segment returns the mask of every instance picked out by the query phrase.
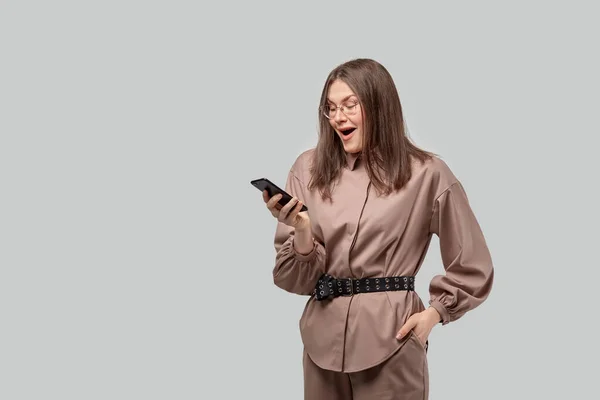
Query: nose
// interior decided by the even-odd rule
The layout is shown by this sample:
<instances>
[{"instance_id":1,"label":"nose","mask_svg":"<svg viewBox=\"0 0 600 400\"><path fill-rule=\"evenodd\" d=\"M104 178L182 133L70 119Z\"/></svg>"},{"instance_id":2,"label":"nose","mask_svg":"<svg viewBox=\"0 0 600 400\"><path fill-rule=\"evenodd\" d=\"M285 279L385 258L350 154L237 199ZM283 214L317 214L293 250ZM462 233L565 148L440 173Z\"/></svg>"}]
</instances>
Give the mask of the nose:
<instances>
[{"instance_id":1,"label":"nose","mask_svg":"<svg viewBox=\"0 0 600 400\"><path fill-rule=\"evenodd\" d=\"M339 123L346 120L347 118L345 114L338 108L333 118L336 123Z\"/></svg>"}]
</instances>

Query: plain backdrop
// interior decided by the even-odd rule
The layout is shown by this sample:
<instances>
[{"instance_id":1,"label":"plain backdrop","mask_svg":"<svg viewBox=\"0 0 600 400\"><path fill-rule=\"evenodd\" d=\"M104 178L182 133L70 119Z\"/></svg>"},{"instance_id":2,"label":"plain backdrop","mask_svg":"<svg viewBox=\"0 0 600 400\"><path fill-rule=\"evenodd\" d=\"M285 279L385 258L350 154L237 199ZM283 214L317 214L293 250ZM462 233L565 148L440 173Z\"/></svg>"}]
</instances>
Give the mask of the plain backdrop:
<instances>
[{"instance_id":1,"label":"plain backdrop","mask_svg":"<svg viewBox=\"0 0 600 400\"><path fill-rule=\"evenodd\" d=\"M360 56L376 59L390 71L397 85L412 140L420 146L440 154L464 185L490 247L496 270L495 286L487 302L452 324L435 327L429 338L430 399L593 398L596 391L598 344L598 212L599 78L597 4L585 1L272 2L230 2L105 0L101 1L1 1L0 12L0 399L302 399L301 342L297 325L307 298L284 292L273 285L275 223L250 180L264 176L282 185L295 158L317 142L317 104L326 75L338 64ZM417 280L417 292L427 304L429 279L443 271L436 237Z\"/></svg>"}]
</instances>

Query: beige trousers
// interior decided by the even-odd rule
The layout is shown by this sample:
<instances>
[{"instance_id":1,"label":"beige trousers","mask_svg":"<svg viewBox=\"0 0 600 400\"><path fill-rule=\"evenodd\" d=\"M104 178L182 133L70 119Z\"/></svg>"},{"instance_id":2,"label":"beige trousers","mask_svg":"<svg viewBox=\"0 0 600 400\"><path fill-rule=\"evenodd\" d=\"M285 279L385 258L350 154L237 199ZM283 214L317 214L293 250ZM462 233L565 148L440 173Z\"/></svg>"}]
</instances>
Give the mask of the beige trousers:
<instances>
[{"instance_id":1,"label":"beige trousers","mask_svg":"<svg viewBox=\"0 0 600 400\"><path fill-rule=\"evenodd\" d=\"M426 349L411 330L407 342L393 355L381 364L365 370L351 373L344 373L321 369L310 358L305 351L303 357L304 383L304 400L311 400L428 400L429 384L429 379Z\"/></svg>"}]
</instances>

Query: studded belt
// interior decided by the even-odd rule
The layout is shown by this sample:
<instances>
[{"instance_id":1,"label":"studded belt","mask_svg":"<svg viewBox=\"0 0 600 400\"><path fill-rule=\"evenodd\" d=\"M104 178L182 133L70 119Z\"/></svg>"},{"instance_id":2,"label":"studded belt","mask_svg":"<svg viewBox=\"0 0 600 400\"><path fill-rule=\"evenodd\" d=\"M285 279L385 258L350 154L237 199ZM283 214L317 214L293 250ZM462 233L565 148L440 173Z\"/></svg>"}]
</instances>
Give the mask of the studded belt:
<instances>
[{"instance_id":1,"label":"studded belt","mask_svg":"<svg viewBox=\"0 0 600 400\"><path fill-rule=\"evenodd\" d=\"M396 291L405 290L410 291L414 290L414 276L403 276L355 279L351 278L336 278L324 273L320 278L317 283L313 292L314 297L319 301L340 296L350 296L360 293L366 293L390 291Z\"/></svg>"}]
</instances>

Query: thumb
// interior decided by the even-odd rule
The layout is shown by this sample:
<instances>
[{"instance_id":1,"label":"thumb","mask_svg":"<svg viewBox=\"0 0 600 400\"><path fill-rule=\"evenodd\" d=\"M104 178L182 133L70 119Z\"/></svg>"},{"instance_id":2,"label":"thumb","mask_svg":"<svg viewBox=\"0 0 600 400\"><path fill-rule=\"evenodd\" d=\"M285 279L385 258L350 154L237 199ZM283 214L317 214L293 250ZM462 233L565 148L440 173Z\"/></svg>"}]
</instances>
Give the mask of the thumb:
<instances>
[{"instance_id":1,"label":"thumb","mask_svg":"<svg viewBox=\"0 0 600 400\"><path fill-rule=\"evenodd\" d=\"M400 339L405 336L408 332L414 328L416 319L410 317L398 332L396 336L397 339Z\"/></svg>"}]
</instances>

